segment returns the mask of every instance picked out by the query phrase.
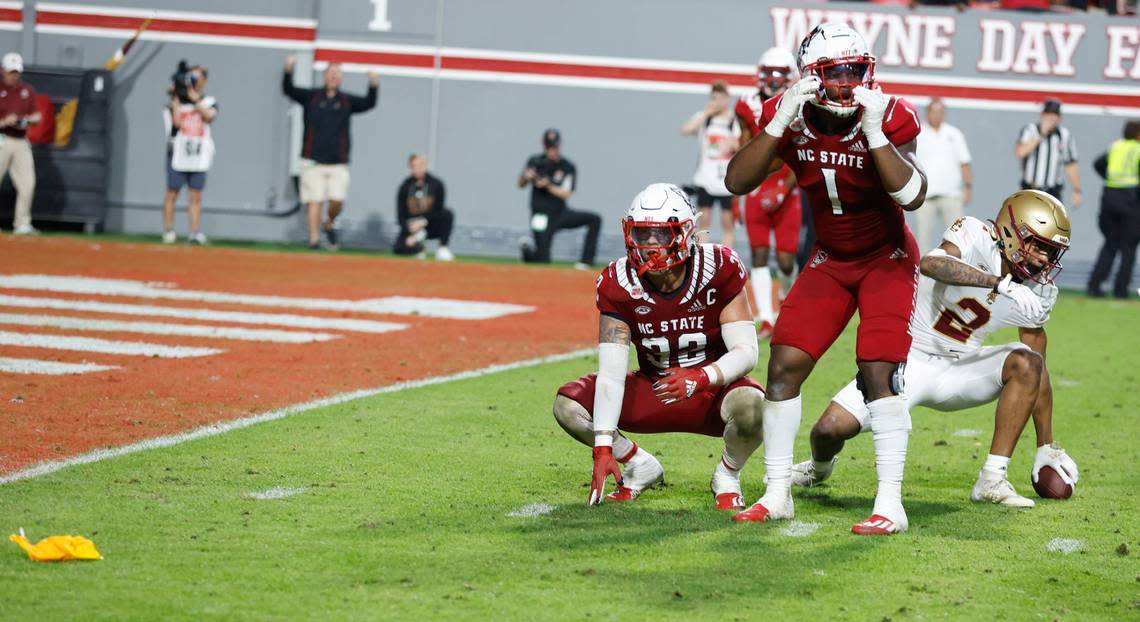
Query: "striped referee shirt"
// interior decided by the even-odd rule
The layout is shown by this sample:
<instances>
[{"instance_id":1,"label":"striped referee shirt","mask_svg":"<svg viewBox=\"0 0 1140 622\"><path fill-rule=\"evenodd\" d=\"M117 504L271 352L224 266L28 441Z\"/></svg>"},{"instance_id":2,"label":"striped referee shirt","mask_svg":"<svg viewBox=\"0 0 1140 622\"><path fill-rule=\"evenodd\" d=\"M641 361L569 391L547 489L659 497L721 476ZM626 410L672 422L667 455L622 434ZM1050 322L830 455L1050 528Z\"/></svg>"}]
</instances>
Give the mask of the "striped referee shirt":
<instances>
[{"instance_id":1,"label":"striped referee shirt","mask_svg":"<svg viewBox=\"0 0 1140 622\"><path fill-rule=\"evenodd\" d=\"M1072 134L1066 127L1058 126L1056 130L1042 139L1037 148L1021 161L1021 181L1024 187L1044 190L1061 187L1064 183L1063 166L1076 161L1078 157L1076 144ZM1022 129L1018 142L1022 144L1031 142L1041 134L1037 123L1029 123Z\"/></svg>"}]
</instances>

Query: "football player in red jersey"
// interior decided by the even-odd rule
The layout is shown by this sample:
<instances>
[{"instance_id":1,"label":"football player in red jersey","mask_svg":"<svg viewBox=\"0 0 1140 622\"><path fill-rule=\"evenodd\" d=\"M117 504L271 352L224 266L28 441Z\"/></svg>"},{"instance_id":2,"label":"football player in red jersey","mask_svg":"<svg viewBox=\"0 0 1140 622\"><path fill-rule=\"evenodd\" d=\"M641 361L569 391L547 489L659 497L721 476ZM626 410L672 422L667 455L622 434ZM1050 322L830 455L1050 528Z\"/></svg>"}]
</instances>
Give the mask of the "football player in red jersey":
<instances>
[{"instance_id":1,"label":"football player in red jersey","mask_svg":"<svg viewBox=\"0 0 1140 622\"><path fill-rule=\"evenodd\" d=\"M724 437L725 450L713 473L711 486L717 509L743 509L739 472L761 441L762 387L746 375L756 365L758 350L755 330L745 290L746 270L730 247L693 242L696 213L684 192L672 184L652 184L637 195L622 222L628 255L613 262L601 272L597 284L597 306L600 312L598 372L561 386L553 406L555 419L574 439L593 448L594 469L588 504L632 500L663 479L663 468L656 458L621 433L685 432ZM639 370L628 374L629 344L636 346ZM611 473L619 485L613 493L604 495L605 482ZM626 464L621 473L616 463Z\"/></svg>"},{"instance_id":2,"label":"football player in red jersey","mask_svg":"<svg viewBox=\"0 0 1140 622\"><path fill-rule=\"evenodd\" d=\"M761 521L794 516L790 485L793 443L801 418L800 389L816 362L837 338L857 309L860 316L856 347L861 391L869 412L879 485L872 515L852 528L856 534L883 535L907 530L907 519L900 495L910 421L901 378L911 340L908 330L917 284L919 254L902 212L919 208L925 198L926 178L915 156L915 139L921 128L916 112L904 99L886 96L874 83L874 60L862 36L844 23L825 23L812 30L799 46L797 62L803 77L780 97L765 102L759 125L764 128L730 162L726 183L735 194L746 194L786 163L796 173L798 185L807 195L818 240L811 259L784 302L772 339L763 427L768 486L764 496L736 520Z\"/></svg>"},{"instance_id":3,"label":"football player in red jersey","mask_svg":"<svg viewBox=\"0 0 1140 622\"><path fill-rule=\"evenodd\" d=\"M760 338L771 337L775 319L771 291L771 274L768 267L770 240L774 232L776 246L777 276L781 286L781 298L787 294L794 279L801 224L801 197L794 174L786 164L776 173L769 176L752 192L741 198L742 216L750 242L752 267L751 274L752 289L755 297ZM766 51L758 61L757 74L758 91L737 100L735 110L741 129L741 144L760 132L758 124L765 101L778 96L799 77L795 57L786 49L774 47Z\"/></svg>"}]
</instances>

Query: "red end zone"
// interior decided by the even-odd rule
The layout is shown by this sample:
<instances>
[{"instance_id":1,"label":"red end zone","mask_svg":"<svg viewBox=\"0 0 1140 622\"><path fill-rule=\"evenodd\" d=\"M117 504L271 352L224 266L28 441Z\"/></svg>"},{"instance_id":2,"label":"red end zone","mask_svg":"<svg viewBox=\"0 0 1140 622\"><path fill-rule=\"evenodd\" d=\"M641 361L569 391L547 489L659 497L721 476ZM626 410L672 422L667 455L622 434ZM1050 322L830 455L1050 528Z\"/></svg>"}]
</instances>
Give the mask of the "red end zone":
<instances>
[{"instance_id":1,"label":"red end zone","mask_svg":"<svg viewBox=\"0 0 1140 622\"><path fill-rule=\"evenodd\" d=\"M5 239L0 244L0 359L11 371L0 371L0 419L7 430L0 440L0 475L43 461L166 435L345 392L469 370L589 347L596 339L593 273L504 265L450 264L397 259L135 244L76 239ZM94 366L110 369L58 375L11 372L26 361ZM522 305L504 309L479 303ZM289 342L308 335L320 341ZM455 319L473 313L484 319Z\"/></svg>"}]
</instances>

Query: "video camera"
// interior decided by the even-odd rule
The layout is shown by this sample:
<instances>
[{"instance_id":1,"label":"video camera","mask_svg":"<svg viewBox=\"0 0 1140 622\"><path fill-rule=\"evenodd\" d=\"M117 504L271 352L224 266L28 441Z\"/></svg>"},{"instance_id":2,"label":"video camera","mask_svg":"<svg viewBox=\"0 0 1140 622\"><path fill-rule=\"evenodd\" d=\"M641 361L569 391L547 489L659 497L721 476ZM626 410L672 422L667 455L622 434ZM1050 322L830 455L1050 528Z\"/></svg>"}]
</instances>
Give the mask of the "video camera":
<instances>
[{"instance_id":1,"label":"video camera","mask_svg":"<svg viewBox=\"0 0 1140 622\"><path fill-rule=\"evenodd\" d=\"M176 72L171 76L173 93L177 96L180 102L185 103L192 103L188 96L188 88L197 88L198 82L198 75L193 70L186 59L179 61Z\"/></svg>"}]
</instances>

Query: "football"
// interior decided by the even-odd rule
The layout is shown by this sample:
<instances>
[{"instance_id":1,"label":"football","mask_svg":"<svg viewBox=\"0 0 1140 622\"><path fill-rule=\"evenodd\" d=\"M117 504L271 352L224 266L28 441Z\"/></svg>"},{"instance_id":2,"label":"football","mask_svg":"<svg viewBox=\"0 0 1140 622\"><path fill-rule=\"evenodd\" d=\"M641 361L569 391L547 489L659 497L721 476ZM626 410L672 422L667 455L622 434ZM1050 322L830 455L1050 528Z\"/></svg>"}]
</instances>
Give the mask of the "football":
<instances>
[{"instance_id":1,"label":"football","mask_svg":"<svg viewBox=\"0 0 1140 622\"><path fill-rule=\"evenodd\" d=\"M1064 482L1060 475L1051 467L1045 466L1040 469L1037 482L1033 483L1033 487L1039 496L1043 498L1054 499L1067 499L1071 497L1074 491L1073 486Z\"/></svg>"}]
</instances>

